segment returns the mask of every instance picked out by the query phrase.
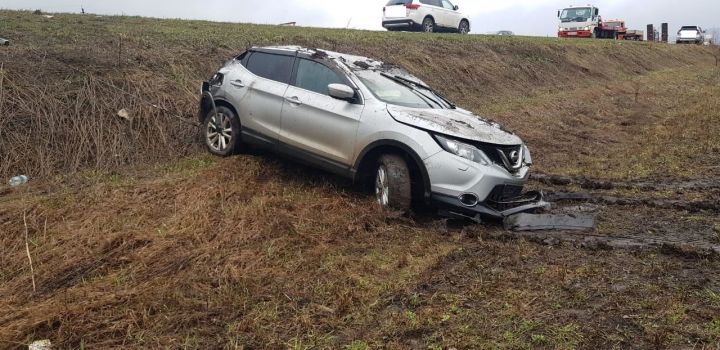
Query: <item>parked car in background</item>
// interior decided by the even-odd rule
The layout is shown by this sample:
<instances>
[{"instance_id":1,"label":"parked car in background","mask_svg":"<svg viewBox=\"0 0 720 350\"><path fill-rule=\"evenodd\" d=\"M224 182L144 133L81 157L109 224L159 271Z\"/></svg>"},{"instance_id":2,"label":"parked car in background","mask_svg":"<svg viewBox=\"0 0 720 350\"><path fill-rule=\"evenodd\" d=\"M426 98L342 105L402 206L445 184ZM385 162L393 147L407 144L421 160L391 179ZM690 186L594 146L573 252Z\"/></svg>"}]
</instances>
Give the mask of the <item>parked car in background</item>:
<instances>
[{"instance_id":1,"label":"parked car in background","mask_svg":"<svg viewBox=\"0 0 720 350\"><path fill-rule=\"evenodd\" d=\"M371 190L382 207L405 210L414 202L432 205L454 216L503 218L511 214L546 206L541 194L521 194L528 177L532 160L529 150L520 138L497 124L458 107L419 79L400 68L364 57L292 46L253 48L230 61L209 81L204 83L199 115L207 149L215 155L229 156L249 144L269 149L351 179Z\"/></svg>"},{"instance_id":2,"label":"parked car in background","mask_svg":"<svg viewBox=\"0 0 720 350\"><path fill-rule=\"evenodd\" d=\"M501 30L496 33L496 35L501 36L514 36L514 33L511 31L505 30Z\"/></svg>"},{"instance_id":3,"label":"parked car in background","mask_svg":"<svg viewBox=\"0 0 720 350\"><path fill-rule=\"evenodd\" d=\"M676 42L678 44L703 44L705 41L704 32L701 27L697 26L683 26L678 32Z\"/></svg>"},{"instance_id":4,"label":"parked car in background","mask_svg":"<svg viewBox=\"0 0 720 350\"><path fill-rule=\"evenodd\" d=\"M468 17L459 12L459 7L453 4L448 0L390 0L383 9L383 27L391 31L404 30L413 31L436 32L456 32L462 34L468 34L471 29Z\"/></svg>"}]
</instances>

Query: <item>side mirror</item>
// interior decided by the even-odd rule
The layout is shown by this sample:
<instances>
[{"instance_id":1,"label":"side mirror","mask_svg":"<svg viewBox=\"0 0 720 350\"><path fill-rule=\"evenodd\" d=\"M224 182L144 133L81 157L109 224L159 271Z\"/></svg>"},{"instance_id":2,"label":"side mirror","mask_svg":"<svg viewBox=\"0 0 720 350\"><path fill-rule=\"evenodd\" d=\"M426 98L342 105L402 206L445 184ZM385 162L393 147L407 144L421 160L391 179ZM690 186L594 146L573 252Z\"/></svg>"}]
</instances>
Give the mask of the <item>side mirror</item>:
<instances>
[{"instance_id":1,"label":"side mirror","mask_svg":"<svg viewBox=\"0 0 720 350\"><path fill-rule=\"evenodd\" d=\"M350 87L344 84L329 84L328 87L329 95L334 98L344 100L352 100L355 96L355 90Z\"/></svg>"},{"instance_id":2,"label":"side mirror","mask_svg":"<svg viewBox=\"0 0 720 350\"><path fill-rule=\"evenodd\" d=\"M459 10L459 6L457 5L455 5L454 8L455 11L458 11Z\"/></svg>"},{"instance_id":3,"label":"side mirror","mask_svg":"<svg viewBox=\"0 0 720 350\"><path fill-rule=\"evenodd\" d=\"M557 17L559 18L561 16L561 12L559 9L557 12Z\"/></svg>"}]
</instances>

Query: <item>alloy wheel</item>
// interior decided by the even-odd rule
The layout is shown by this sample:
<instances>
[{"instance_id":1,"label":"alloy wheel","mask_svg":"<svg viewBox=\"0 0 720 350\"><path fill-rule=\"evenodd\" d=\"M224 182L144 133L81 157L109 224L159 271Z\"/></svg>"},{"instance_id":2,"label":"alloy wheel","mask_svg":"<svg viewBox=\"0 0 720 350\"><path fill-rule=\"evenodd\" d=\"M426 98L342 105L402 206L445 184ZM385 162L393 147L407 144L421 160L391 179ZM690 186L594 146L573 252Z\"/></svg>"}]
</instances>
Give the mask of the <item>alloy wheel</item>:
<instances>
[{"instance_id":1,"label":"alloy wheel","mask_svg":"<svg viewBox=\"0 0 720 350\"><path fill-rule=\"evenodd\" d=\"M230 117L223 113L218 113L212 117L211 117L207 125L206 133L207 143L214 151L221 152L225 151L231 145L232 135L232 123Z\"/></svg>"},{"instance_id":2,"label":"alloy wheel","mask_svg":"<svg viewBox=\"0 0 720 350\"><path fill-rule=\"evenodd\" d=\"M389 185L388 178L387 169L383 164L378 167L375 184L375 189L376 197L378 202L381 206L386 207L389 205Z\"/></svg>"},{"instance_id":3,"label":"alloy wheel","mask_svg":"<svg viewBox=\"0 0 720 350\"><path fill-rule=\"evenodd\" d=\"M432 20L427 18L423 24L423 28L424 32L432 33L434 30L434 24Z\"/></svg>"}]
</instances>

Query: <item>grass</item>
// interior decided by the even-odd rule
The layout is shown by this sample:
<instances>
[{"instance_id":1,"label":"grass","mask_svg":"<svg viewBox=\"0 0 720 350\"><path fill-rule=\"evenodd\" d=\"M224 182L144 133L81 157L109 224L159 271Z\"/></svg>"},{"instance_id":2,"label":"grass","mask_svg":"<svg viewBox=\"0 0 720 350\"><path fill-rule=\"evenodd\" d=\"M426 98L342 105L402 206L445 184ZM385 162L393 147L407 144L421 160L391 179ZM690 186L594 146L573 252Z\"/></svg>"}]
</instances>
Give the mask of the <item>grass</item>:
<instances>
[{"instance_id":1,"label":"grass","mask_svg":"<svg viewBox=\"0 0 720 350\"><path fill-rule=\"evenodd\" d=\"M197 84L223 61L248 45L295 43L363 54L404 65L462 105L492 116L517 130L533 148L539 170L620 178L703 175L702 169L718 159L713 153L699 161L694 155L715 145L717 72L706 48L586 40L568 41L544 38L438 35L279 27L136 18L59 15L50 20L27 13L2 11L0 31L13 39L13 46L0 49L3 82L0 100L0 176L21 171L33 176L30 185L17 189L0 188L0 311L0 347L18 348L34 339L50 339L60 348L227 348L311 349L504 348L681 348L691 343L712 348L717 342L719 261L642 252L611 251L488 239L500 229L491 225L456 225L437 218L411 218L381 212L367 196L355 192L342 180L266 154L244 154L228 159L212 158L202 152L193 127L177 119L194 120ZM712 231L717 214L619 207L603 209L603 234L624 235L636 230ZM32 293L23 237L22 213L26 212L38 290ZM46 126L55 123L34 147L20 125ZM119 108L127 108L138 124L126 125L115 116ZM71 118L107 128L90 134ZM640 101L629 100L639 83L644 87ZM154 127L164 127L165 134L149 134ZM672 192L655 195L673 199Z\"/></svg>"}]
</instances>

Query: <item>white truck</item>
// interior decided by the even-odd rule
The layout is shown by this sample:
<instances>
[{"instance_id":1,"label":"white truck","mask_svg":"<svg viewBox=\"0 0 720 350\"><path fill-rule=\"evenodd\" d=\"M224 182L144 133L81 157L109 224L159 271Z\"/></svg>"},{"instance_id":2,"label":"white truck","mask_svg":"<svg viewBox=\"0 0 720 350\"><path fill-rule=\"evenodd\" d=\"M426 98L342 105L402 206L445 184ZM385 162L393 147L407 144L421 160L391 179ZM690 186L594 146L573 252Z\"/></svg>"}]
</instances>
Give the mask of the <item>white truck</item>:
<instances>
[{"instance_id":1,"label":"white truck","mask_svg":"<svg viewBox=\"0 0 720 350\"><path fill-rule=\"evenodd\" d=\"M558 31L558 37L563 38L573 37L584 38L596 38L600 36L601 26L602 20L599 14L599 9L591 5L583 7L571 7L558 11L558 17L560 20Z\"/></svg>"},{"instance_id":2,"label":"white truck","mask_svg":"<svg viewBox=\"0 0 720 350\"><path fill-rule=\"evenodd\" d=\"M560 20L558 31L558 37L563 38L592 38L643 41L644 32L639 30L630 30L627 28L624 20L620 19L603 20L600 14L599 8L592 5L588 5L583 7L570 7L558 11L557 15Z\"/></svg>"}]
</instances>

